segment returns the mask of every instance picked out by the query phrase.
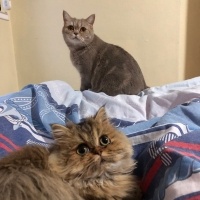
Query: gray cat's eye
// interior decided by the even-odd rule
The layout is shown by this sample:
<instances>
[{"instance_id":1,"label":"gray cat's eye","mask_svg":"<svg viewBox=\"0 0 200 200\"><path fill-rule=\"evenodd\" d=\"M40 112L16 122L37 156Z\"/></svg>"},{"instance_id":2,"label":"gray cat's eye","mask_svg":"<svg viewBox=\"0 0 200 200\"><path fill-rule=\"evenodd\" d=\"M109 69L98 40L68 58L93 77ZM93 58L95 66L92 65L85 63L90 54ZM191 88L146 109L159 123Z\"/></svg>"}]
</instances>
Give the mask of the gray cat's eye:
<instances>
[{"instance_id":1,"label":"gray cat's eye","mask_svg":"<svg viewBox=\"0 0 200 200\"><path fill-rule=\"evenodd\" d=\"M67 30L73 31L74 29L75 28L71 25L70 24L67 28L69 29Z\"/></svg>"},{"instance_id":2,"label":"gray cat's eye","mask_svg":"<svg viewBox=\"0 0 200 200\"><path fill-rule=\"evenodd\" d=\"M81 155L82 156L89 152L89 149L87 145L85 144L80 144L77 149L77 154Z\"/></svg>"},{"instance_id":3,"label":"gray cat's eye","mask_svg":"<svg viewBox=\"0 0 200 200\"><path fill-rule=\"evenodd\" d=\"M86 30L86 28L85 27L81 27L80 31L83 32L87 31Z\"/></svg>"},{"instance_id":4,"label":"gray cat's eye","mask_svg":"<svg viewBox=\"0 0 200 200\"><path fill-rule=\"evenodd\" d=\"M106 135L102 135L104 136L101 136L99 142L100 140L100 145L103 146L108 146L106 145L110 144L111 141L110 140Z\"/></svg>"}]
</instances>

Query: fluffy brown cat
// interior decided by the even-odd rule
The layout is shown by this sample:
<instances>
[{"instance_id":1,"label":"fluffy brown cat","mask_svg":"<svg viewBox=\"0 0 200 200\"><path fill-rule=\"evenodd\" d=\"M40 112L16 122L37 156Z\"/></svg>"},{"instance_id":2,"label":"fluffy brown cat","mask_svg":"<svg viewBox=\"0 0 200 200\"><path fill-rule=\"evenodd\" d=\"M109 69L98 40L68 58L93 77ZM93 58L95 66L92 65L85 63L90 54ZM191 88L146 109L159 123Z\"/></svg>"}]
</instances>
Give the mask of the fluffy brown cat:
<instances>
[{"instance_id":1,"label":"fluffy brown cat","mask_svg":"<svg viewBox=\"0 0 200 200\"><path fill-rule=\"evenodd\" d=\"M14 152L0 160L0 200L79 200L83 199L88 200L102 200L139 199L140 195L136 180L132 173L136 165L135 161L132 159L133 151L132 147L127 137L112 126L107 117L104 108L101 108L94 117L85 118L85 121L75 125L71 123L65 126L54 124L52 126L55 142L49 149L41 146L24 146L21 150Z\"/></svg>"},{"instance_id":2,"label":"fluffy brown cat","mask_svg":"<svg viewBox=\"0 0 200 200\"><path fill-rule=\"evenodd\" d=\"M122 48L118 46L111 44L105 42L95 35L93 30L93 26L95 19L95 15L91 15L86 19L79 19L73 18L65 11L63 11L63 15L64 25L62 31L64 39L70 51L70 56L73 64L79 72L81 77L81 85L80 89L81 91L89 89L95 92L103 92L110 96L114 96L120 94L129 94L127 95L137 94L141 91L147 88L142 72L138 64L134 58L127 52Z\"/></svg>"}]
</instances>

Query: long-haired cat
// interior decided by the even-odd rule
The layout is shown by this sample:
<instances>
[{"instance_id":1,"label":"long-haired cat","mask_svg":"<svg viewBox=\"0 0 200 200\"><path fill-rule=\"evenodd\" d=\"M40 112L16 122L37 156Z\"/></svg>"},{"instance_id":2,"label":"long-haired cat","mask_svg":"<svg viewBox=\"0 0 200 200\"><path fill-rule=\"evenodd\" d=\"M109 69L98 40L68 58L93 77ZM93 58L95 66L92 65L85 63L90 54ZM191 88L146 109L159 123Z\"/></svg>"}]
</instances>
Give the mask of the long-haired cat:
<instances>
[{"instance_id":1,"label":"long-haired cat","mask_svg":"<svg viewBox=\"0 0 200 200\"><path fill-rule=\"evenodd\" d=\"M0 160L0 199L3 200L89 200L101 200L140 199L140 194L135 177L131 174L136 166L136 162L132 159L133 151L132 147L127 137L112 126L107 117L104 108L101 108L94 117L86 118L84 122L77 124L70 123L65 126L54 124L52 126L53 134L55 141L49 149L41 146L33 146L29 145L24 147L20 150L12 153Z\"/></svg>"},{"instance_id":2,"label":"long-haired cat","mask_svg":"<svg viewBox=\"0 0 200 200\"><path fill-rule=\"evenodd\" d=\"M137 94L141 91L147 88L142 72L138 64L134 58L130 54L120 47L112 44L109 44L100 39L97 35L94 34L93 26L95 19L95 15L91 15L86 19L79 19L73 18L65 11L63 11L63 15L64 25L62 31L64 39L68 47L69 47L71 60L73 64L79 72L81 77L81 85L80 89L81 91L89 89L95 92L103 92L110 96L114 96L120 94L129 94L127 95Z\"/></svg>"}]
</instances>

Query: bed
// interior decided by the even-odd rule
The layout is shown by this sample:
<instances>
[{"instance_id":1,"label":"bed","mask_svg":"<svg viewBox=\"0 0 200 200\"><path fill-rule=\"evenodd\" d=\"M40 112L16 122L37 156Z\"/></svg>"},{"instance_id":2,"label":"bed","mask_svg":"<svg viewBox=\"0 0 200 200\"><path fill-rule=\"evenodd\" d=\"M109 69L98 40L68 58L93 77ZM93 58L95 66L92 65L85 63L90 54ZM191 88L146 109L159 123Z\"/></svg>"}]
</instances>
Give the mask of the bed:
<instances>
[{"instance_id":1,"label":"bed","mask_svg":"<svg viewBox=\"0 0 200 200\"><path fill-rule=\"evenodd\" d=\"M86 117L94 115L101 106L105 106L106 111L114 126L129 137L135 152L134 157L138 162L137 168L134 173L140 178L140 185L143 192L143 199L151 199L155 200L164 199L175 200L194 199L200 199L200 92L200 77L195 78L157 87L148 88L137 95L119 95L114 97L110 97L103 93L95 93L91 91L76 91L67 83L58 80L28 85L18 92L6 95L0 97L0 158L12 151L16 150L25 145L32 144L37 144L47 146L53 142L50 124L55 123L64 124L69 120L78 123Z\"/></svg>"}]
</instances>

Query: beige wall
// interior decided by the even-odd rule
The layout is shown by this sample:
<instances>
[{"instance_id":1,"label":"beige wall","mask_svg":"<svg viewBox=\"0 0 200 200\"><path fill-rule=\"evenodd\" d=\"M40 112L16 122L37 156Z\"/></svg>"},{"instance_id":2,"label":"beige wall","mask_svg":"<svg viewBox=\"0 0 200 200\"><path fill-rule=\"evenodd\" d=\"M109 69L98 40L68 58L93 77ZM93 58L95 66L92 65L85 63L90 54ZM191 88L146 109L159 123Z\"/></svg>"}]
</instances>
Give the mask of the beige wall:
<instances>
[{"instance_id":1,"label":"beige wall","mask_svg":"<svg viewBox=\"0 0 200 200\"><path fill-rule=\"evenodd\" d=\"M14 54L14 50L11 31L10 21L8 21L0 20L0 75L1 73L0 80L0 95L3 95L18 90L18 86L16 70Z\"/></svg>"},{"instance_id":2,"label":"beige wall","mask_svg":"<svg viewBox=\"0 0 200 200\"><path fill-rule=\"evenodd\" d=\"M198 75L199 77L200 75L200 0L192 0L188 1L187 15L187 19L186 42L186 47L185 66L185 78L187 79Z\"/></svg>"},{"instance_id":3,"label":"beige wall","mask_svg":"<svg viewBox=\"0 0 200 200\"><path fill-rule=\"evenodd\" d=\"M161 0L157 1L153 0L128 0L124 1L120 0L84 0L41 0L29 1L25 0L12 1L11 18L16 63L19 85L20 88L30 83L39 83L45 81L59 79L67 82L73 86L76 90L80 86L79 75L75 68L73 67L69 58L69 51L62 38L61 30L63 25L62 16L63 9L69 12L70 15L78 18L87 17L91 14L96 13L96 20L94 25L95 33L107 42L119 45L123 47L133 55L140 65L149 86L160 85L185 79L185 69L188 43L187 26L188 0ZM199 39L193 43L200 45ZM197 66L199 56L195 56ZM200 75L195 70L193 76ZM190 62L186 65L190 66Z\"/></svg>"}]
</instances>

